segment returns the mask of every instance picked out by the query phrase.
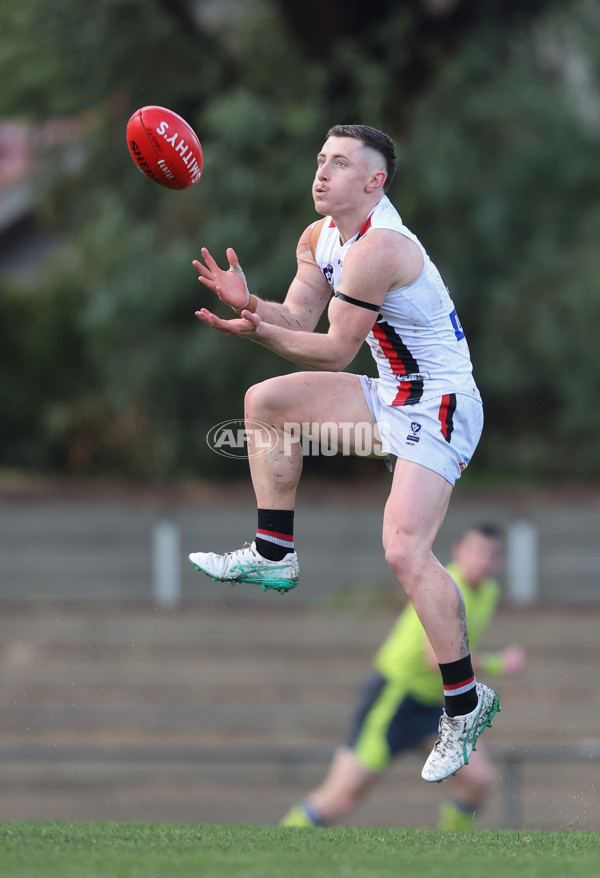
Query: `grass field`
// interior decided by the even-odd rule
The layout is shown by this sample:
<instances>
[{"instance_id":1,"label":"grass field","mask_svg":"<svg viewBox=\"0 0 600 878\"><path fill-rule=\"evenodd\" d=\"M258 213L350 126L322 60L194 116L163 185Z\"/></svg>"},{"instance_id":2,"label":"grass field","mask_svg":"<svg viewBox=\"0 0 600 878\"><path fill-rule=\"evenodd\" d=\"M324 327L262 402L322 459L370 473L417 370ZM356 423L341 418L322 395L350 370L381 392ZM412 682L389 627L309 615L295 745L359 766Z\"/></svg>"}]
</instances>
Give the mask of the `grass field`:
<instances>
[{"instance_id":1,"label":"grass field","mask_svg":"<svg viewBox=\"0 0 600 878\"><path fill-rule=\"evenodd\" d=\"M0 876L6 878L172 878L358 878L446 878L449 874L467 878L503 878L507 875L525 878L596 878L600 873L600 835L593 833L559 832L484 832L461 835L426 830L352 829L302 830L279 827L120 823L0 822Z\"/></svg>"}]
</instances>

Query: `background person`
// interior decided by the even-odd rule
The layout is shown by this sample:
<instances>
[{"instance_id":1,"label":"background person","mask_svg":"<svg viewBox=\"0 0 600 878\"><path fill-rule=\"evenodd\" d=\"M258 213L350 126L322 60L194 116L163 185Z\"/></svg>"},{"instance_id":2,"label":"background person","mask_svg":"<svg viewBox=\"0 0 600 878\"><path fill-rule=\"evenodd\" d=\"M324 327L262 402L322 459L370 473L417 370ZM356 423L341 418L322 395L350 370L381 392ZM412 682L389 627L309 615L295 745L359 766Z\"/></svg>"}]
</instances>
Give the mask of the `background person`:
<instances>
[{"instance_id":1,"label":"background person","mask_svg":"<svg viewBox=\"0 0 600 878\"><path fill-rule=\"evenodd\" d=\"M439 692L439 678L435 656L412 606L408 604L375 656L373 670L362 690L347 744L337 750L324 782L291 808L280 823L289 826L324 826L339 822L363 800L398 756L418 748L428 748L436 732L442 709ZM503 562L504 552L502 531L494 525L481 523L469 528L452 547L452 562L446 567L463 592L472 645L476 646L492 619L500 594L499 585L493 577ZM471 829L493 786L495 775L484 745L480 742L465 768L449 781L451 797L440 805L439 828L451 830ZM474 664L493 674L520 672L525 666L525 653L520 646L508 646L500 652L474 655Z\"/></svg>"}]
</instances>

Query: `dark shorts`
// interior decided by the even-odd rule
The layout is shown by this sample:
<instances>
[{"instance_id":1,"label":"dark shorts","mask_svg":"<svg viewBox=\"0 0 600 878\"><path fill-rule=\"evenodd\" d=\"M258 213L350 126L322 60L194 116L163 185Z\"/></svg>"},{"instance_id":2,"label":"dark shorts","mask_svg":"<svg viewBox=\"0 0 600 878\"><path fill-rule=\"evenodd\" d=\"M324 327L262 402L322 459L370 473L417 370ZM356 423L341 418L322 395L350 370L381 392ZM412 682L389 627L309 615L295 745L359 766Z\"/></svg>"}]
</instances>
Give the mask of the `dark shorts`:
<instances>
[{"instance_id":1,"label":"dark shorts","mask_svg":"<svg viewBox=\"0 0 600 878\"><path fill-rule=\"evenodd\" d=\"M419 702L406 692L405 688L388 680L378 672L374 672L365 682L362 688L347 744L354 752L359 762L371 771L383 771L392 760L404 752L412 750L428 739L437 734L442 709L440 705L431 706Z\"/></svg>"}]
</instances>

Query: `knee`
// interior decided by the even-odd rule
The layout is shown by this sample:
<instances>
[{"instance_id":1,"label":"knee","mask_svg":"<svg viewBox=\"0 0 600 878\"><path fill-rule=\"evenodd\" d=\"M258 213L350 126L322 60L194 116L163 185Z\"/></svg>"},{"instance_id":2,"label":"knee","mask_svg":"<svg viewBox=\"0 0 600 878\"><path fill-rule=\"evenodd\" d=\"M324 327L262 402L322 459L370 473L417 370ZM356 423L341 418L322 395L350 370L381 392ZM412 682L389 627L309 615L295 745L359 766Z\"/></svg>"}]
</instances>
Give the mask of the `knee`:
<instances>
[{"instance_id":1,"label":"knee","mask_svg":"<svg viewBox=\"0 0 600 878\"><path fill-rule=\"evenodd\" d=\"M423 563L416 546L410 538L399 536L385 546L385 558L397 579L401 583L409 598L413 597L419 585Z\"/></svg>"},{"instance_id":2,"label":"knee","mask_svg":"<svg viewBox=\"0 0 600 878\"><path fill-rule=\"evenodd\" d=\"M491 766L488 766L486 770L477 775L474 779L474 789L482 800L490 794L497 782L497 776Z\"/></svg>"},{"instance_id":3,"label":"knee","mask_svg":"<svg viewBox=\"0 0 600 878\"><path fill-rule=\"evenodd\" d=\"M366 794L366 789L362 788L350 788L340 794L339 807L340 811L344 813L353 811L359 806Z\"/></svg>"},{"instance_id":4,"label":"knee","mask_svg":"<svg viewBox=\"0 0 600 878\"><path fill-rule=\"evenodd\" d=\"M271 379L251 386L246 392L244 400L244 409L246 418L262 421L272 417L277 410L278 403L281 404L281 396L276 393L276 389L273 386L273 379Z\"/></svg>"},{"instance_id":5,"label":"knee","mask_svg":"<svg viewBox=\"0 0 600 878\"><path fill-rule=\"evenodd\" d=\"M467 770L463 770L463 793L466 800L481 806L493 789L497 782L497 774L491 765L487 762L483 765L478 765L470 764Z\"/></svg>"}]
</instances>

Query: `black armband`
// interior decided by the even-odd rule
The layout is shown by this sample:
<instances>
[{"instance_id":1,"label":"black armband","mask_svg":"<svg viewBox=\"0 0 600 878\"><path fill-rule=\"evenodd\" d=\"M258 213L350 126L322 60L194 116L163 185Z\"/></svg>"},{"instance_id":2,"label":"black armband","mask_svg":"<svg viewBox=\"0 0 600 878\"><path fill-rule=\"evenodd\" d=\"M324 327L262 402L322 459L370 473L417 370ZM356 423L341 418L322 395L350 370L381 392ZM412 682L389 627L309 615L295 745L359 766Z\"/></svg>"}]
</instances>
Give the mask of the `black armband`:
<instances>
[{"instance_id":1,"label":"black armband","mask_svg":"<svg viewBox=\"0 0 600 878\"><path fill-rule=\"evenodd\" d=\"M335 291L333 295L343 301L353 305L377 312L380 310L380 306L372 303L362 301L346 295L339 291Z\"/></svg>"}]
</instances>

